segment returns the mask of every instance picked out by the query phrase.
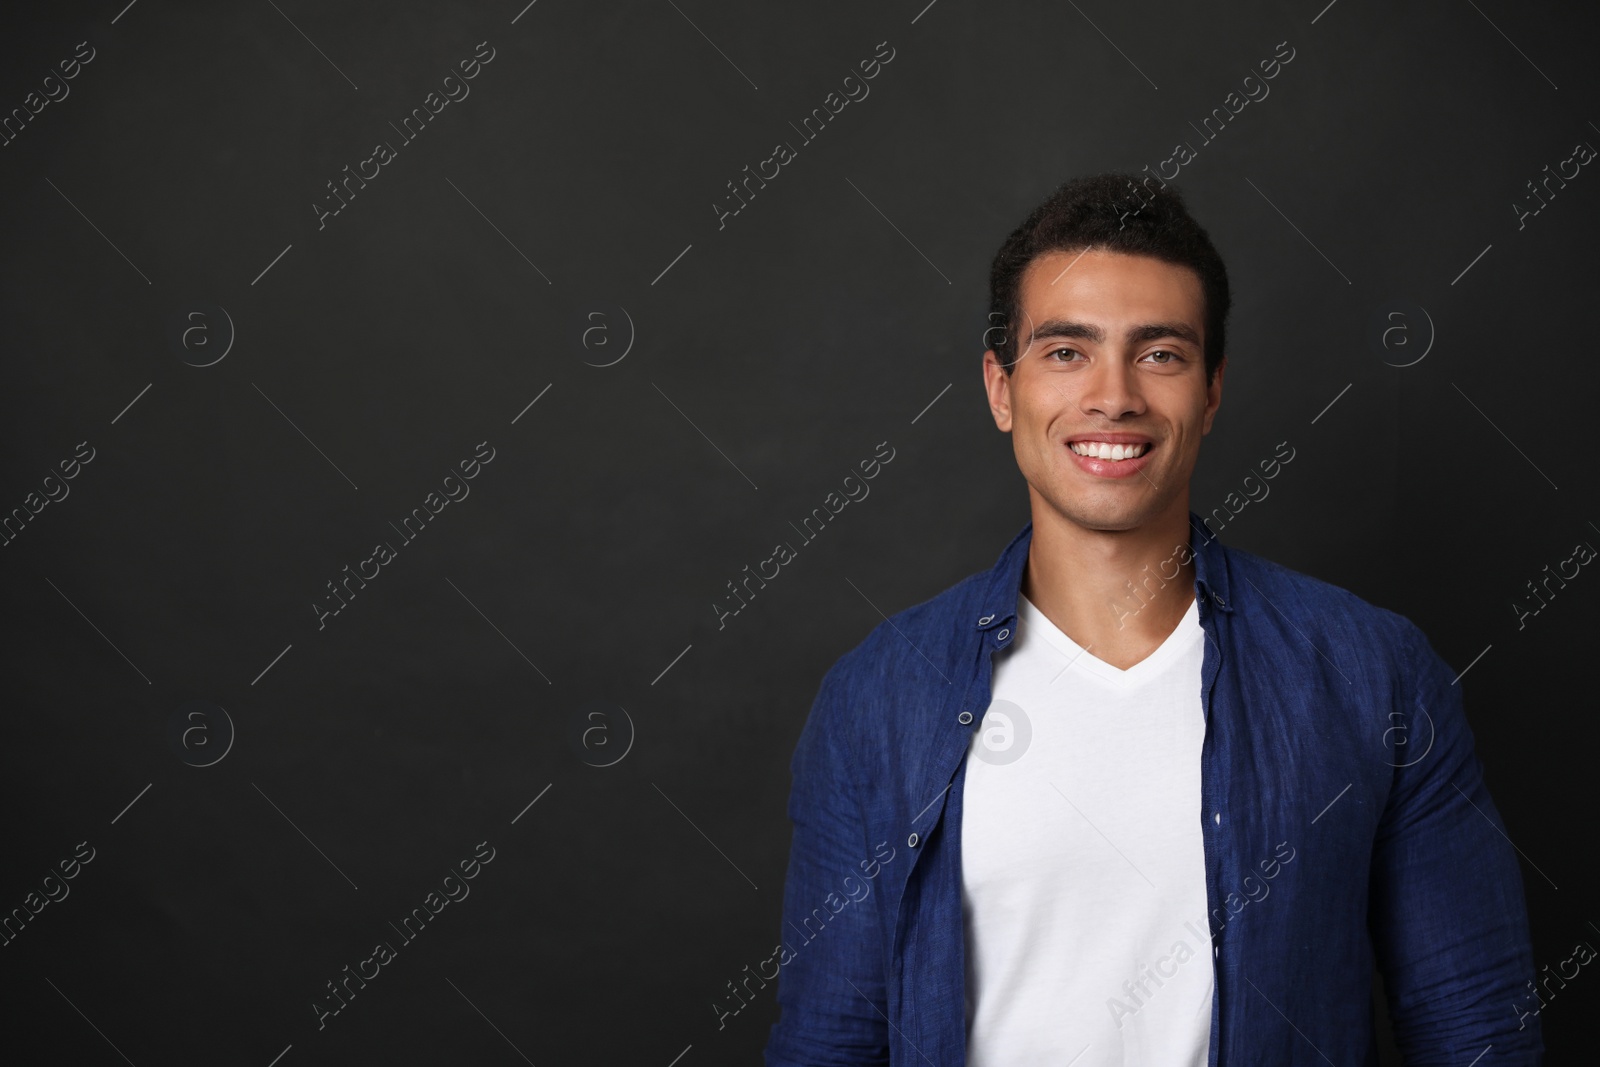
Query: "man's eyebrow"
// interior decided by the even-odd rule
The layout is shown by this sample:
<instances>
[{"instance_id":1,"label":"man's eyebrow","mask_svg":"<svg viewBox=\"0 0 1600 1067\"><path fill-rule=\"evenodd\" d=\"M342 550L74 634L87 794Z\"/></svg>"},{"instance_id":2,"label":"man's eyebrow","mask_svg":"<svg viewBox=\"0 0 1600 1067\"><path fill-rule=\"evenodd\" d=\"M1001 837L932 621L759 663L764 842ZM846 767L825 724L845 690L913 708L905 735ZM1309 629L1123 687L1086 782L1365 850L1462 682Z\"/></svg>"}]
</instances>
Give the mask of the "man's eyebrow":
<instances>
[{"instance_id":1,"label":"man's eyebrow","mask_svg":"<svg viewBox=\"0 0 1600 1067\"><path fill-rule=\"evenodd\" d=\"M1052 338L1077 338L1098 343L1104 342L1104 332L1097 326L1066 320L1047 320L1036 327L1032 332L1030 341Z\"/></svg>"},{"instance_id":2,"label":"man's eyebrow","mask_svg":"<svg viewBox=\"0 0 1600 1067\"><path fill-rule=\"evenodd\" d=\"M1099 344L1105 341L1105 333L1099 326L1067 320L1048 320L1038 325L1032 334L1030 341L1055 338L1078 338ZM1129 342L1149 341L1169 337L1179 338L1200 348L1201 341L1197 331L1184 322L1145 323L1128 329L1126 337Z\"/></svg>"},{"instance_id":3,"label":"man's eyebrow","mask_svg":"<svg viewBox=\"0 0 1600 1067\"><path fill-rule=\"evenodd\" d=\"M1168 337L1174 337L1188 342L1197 347L1201 347L1201 341L1197 331L1184 322L1166 322L1164 323L1151 323L1132 328L1127 332L1127 339L1132 342L1156 340Z\"/></svg>"}]
</instances>

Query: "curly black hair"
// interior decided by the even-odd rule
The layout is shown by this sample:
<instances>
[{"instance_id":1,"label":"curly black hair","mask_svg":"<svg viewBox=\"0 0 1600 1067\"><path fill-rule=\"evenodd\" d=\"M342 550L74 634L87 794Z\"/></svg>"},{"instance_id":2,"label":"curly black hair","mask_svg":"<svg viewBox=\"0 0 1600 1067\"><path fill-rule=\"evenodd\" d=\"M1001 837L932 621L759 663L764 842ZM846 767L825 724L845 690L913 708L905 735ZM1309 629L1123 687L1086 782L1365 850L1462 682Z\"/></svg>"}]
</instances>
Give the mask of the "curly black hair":
<instances>
[{"instance_id":1,"label":"curly black hair","mask_svg":"<svg viewBox=\"0 0 1600 1067\"><path fill-rule=\"evenodd\" d=\"M1037 256L1054 251L1073 252L1092 247L1127 254L1148 256L1195 270L1200 280L1205 304L1204 362L1208 386L1225 354L1225 325L1231 301L1225 265L1206 231L1191 217L1177 188L1156 178L1113 172L1074 178L1062 184L1007 237L992 262L990 277L990 335L1001 335L991 346L1008 375L1017 359L1012 326L1019 316L1018 291L1024 270Z\"/></svg>"}]
</instances>

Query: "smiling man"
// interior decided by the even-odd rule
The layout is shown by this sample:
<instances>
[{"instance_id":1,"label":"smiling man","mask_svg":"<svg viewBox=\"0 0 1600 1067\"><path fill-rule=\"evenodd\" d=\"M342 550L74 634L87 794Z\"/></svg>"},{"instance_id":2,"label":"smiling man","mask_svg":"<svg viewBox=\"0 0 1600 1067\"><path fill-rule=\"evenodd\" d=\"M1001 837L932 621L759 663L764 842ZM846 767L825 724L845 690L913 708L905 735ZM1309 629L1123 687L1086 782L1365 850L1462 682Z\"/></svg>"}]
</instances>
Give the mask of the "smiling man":
<instances>
[{"instance_id":1,"label":"smiling man","mask_svg":"<svg viewBox=\"0 0 1600 1067\"><path fill-rule=\"evenodd\" d=\"M764 1053L768 1067L857 1064L1002 1065L1377 1065L1371 971L1382 970L1396 1041L1409 1064L1539 1064L1543 1052L1537 1017L1511 1008L1535 976L1519 864L1484 781L1453 671L1412 623L1353 594L1220 543L1189 508L1189 482L1221 402L1229 292L1223 261L1174 188L1103 174L1065 183L1006 239L991 268L991 318L1004 324L982 361L988 404L1027 484L1032 517L991 567L884 621L826 673L794 752L789 812L794 828L778 955L780 1015Z\"/></svg>"}]
</instances>

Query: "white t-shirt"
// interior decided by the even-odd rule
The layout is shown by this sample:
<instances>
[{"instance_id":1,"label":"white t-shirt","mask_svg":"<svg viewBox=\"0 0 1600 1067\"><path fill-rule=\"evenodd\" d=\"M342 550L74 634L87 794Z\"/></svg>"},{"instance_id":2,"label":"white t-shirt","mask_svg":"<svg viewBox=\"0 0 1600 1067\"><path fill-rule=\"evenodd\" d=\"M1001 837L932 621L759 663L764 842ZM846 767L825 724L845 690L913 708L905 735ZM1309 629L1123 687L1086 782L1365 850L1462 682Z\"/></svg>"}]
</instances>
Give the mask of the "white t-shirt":
<instances>
[{"instance_id":1,"label":"white t-shirt","mask_svg":"<svg viewBox=\"0 0 1600 1067\"><path fill-rule=\"evenodd\" d=\"M1204 867L1200 758L1205 726L1200 691L1204 633L1193 601L1178 626L1152 654L1127 670L1116 669L1074 643L1020 593L1015 640L994 656L993 700L969 747L963 796L962 859L968 1063L973 1067L1146 1065L1206 1067L1214 986Z\"/></svg>"}]
</instances>

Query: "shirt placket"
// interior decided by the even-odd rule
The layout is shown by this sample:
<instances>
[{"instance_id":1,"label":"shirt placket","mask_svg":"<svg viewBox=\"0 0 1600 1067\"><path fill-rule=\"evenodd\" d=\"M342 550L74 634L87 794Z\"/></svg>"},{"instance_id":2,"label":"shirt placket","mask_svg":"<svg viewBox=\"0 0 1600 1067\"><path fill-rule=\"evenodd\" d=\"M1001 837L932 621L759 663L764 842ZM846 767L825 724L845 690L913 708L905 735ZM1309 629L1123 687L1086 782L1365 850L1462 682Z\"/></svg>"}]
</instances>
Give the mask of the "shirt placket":
<instances>
[{"instance_id":1,"label":"shirt placket","mask_svg":"<svg viewBox=\"0 0 1600 1067\"><path fill-rule=\"evenodd\" d=\"M1205 647L1203 652L1201 694L1206 725L1201 756L1202 819L1208 905L1206 920L1209 932L1212 913L1221 897L1220 882L1225 827L1221 812L1219 778L1223 757L1213 724L1213 694L1223 659L1223 646L1218 637L1220 616L1210 602L1210 593L1197 583L1196 596L1200 623L1205 635ZM1222 1000L1224 992L1221 981L1220 951L1224 931L1218 931L1212 938L1213 991L1208 1059L1208 1067L1218 1067L1220 1060Z\"/></svg>"}]
</instances>

